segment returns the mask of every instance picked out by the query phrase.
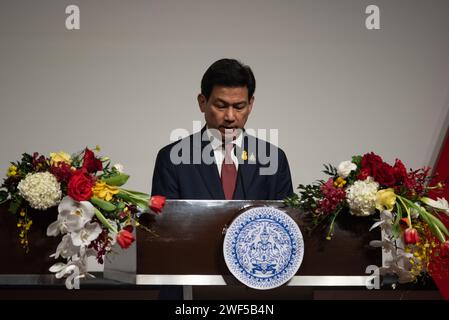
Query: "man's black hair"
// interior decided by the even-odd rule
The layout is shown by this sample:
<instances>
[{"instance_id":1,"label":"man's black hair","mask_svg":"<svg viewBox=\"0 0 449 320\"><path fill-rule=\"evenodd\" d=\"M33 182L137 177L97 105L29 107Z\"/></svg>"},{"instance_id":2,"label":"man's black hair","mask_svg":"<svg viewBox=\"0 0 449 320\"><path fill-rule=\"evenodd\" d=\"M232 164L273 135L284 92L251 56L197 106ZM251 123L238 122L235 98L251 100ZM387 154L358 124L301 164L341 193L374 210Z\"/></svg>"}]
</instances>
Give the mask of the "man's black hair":
<instances>
[{"instance_id":1,"label":"man's black hair","mask_svg":"<svg viewBox=\"0 0 449 320\"><path fill-rule=\"evenodd\" d=\"M229 87L248 87L248 100L250 100L254 94L256 83L254 75L250 67L234 59L222 59L215 62L208 68L203 76L201 83L201 92L206 98L208 100L215 85Z\"/></svg>"}]
</instances>

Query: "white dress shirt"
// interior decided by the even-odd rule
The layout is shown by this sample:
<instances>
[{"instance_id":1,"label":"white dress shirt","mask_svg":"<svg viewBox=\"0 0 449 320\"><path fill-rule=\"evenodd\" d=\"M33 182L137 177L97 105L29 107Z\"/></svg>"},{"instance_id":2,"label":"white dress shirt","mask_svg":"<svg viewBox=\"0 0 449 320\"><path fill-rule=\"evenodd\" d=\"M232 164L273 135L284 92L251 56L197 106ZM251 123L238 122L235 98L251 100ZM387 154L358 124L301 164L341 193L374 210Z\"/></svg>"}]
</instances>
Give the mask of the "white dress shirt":
<instances>
[{"instance_id":1,"label":"white dress shirt","mask_svg":"<svg viewBox=\"0 0 449 320\"><path fill-rule=\"evenodd\" d=\"M218 172L221 178L221 170L225 155L225 151L223 147L223 142L221 136L217 137L212 133L215 131L211 131L207 128L206 130L214 152L215 162L217 166ZM233 141L234 146L233 151L231 154L231 156L237 171L238 169L238 159L235 153L235 145L241 148L242 142L242 134L239 134Z\"/></svg>"}]
</instances>

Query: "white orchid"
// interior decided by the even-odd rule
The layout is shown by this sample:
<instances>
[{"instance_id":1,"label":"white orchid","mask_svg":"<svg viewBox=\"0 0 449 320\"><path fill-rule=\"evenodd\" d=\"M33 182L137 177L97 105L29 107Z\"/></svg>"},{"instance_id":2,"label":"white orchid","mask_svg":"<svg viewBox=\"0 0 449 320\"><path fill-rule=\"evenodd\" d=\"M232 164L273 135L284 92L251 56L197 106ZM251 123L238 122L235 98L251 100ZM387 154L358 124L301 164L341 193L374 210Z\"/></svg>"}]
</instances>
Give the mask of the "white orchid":
<instances>
[{"instance_id":1,"label":"white orchid","mask_svg":"<svg viewBox=\"0 0 449 320\"><path fill-rule=\"evenodd\" d=\"M86 247L101 234L102 228L98 222L90 222L95 214L95 208L90 202L86 201L77 202L69 196L65 196L62 200L58 208L58 216L57 221L53 222L47 229L47 236L56 236L60 233L65 234L58 246L55 253L51 256L56 258L60 257L67 259L67 263L55 263L49 270L55 273L56 278L61 278L67 276L66 283L66 288L71 289L76 288L79 283L79 279L89 275L87 272L87 257L96 253L92 250Z\"/></svg>"},{"instance_id":2,"label":"white orchid","mask_svg":"<svg viewBox=\"0 0 449 320\"><path fill-rule=\"evenodd\" d=\"M77 232L72 232L71 234L71 238L75 246L87 246L94 240L99 236L102 231L102 229L98 223L96 222L89 222L85 224L84 228L80 230Z\"/></svg>"},{"instance_id":3,"label":"white orchid","mask_svg":"<svg viewBox=\"0 0 449 320\"><path fill-rule=\"evenodd\" d=\"M444 198L437 198L437 200L434 200L430 198L426 197L422 197L420 200L424 203L431 207L436 209L440 211L442 211L448 215L449 215L449 206L448 201Z\"/></svg>"},{"instance_id":4,"label":"white orchid","mask_svg":"<svg viewBox=\"0 0 449 320\"><path fill-rule=\"evenodd\" d=\"M79 289L79 280L87 276L94 277L94 276L88 273L87 266L87 258L96 254L90 249L86 249L82 246L78 253L74 255L69 258L66 264L61 262L56 263L50 267L49 271L54 272L57 279L67 276L65 283L67 289Z\"/></svg>"},{"instance_id":5,"label":"white orchid","mask_svg":"<svg viewBox=\"0 0 449 320\"><path fill-rule=\"evenodd\" d=\"M58 279L62 278L65 276L67 276L65 283L67 289L79 289L79 279L84 278L86 273L81 273L79 265L81 263L70 262L66 264L59 262L50 267L50 271L55 273L55 277Z\"/></svg>"},{"instance_id":6,"label":"white orchid","mask_svg":"<svg viewBox=\"0 0 449 320\"><path fill-rule=\"evenodd\" d=\"M70 234L66 234L62 239L57 248L55 253L50 256L50 257L54 257L56 259L60 257L60 256L66 259L71 257L75 255L79 252L80 248L79 246L75 246L72 241Z\"/></svg>"},{"instance_id":7,"label":"white orchid","mask_svg":"<svg viewBox=\"0 0 449 320\"><path fill-rule=\"evenodd\" d=\"M120 173L124 173L124 166L122 164L118 163L117 163L113 165L113 167L116 171Z\"/></svg>"},{"instance_id":8,"label":"white orchid","mask_svg":"<svg viewBox=\"0 0 449 320\"><path fill-rule=\"evenodd\" d=\"M111 228L109 231L109 245L111 249L114 244L115 246L116 240L117 233L116 230L118 230L118 225L116 222L109 219L107 219L111 227Z\"/></svg>"},{"instance_id":9,"label":"white orchid","mask_svg":"<svg viewBox=\"0 0 449 320\"><path fill-rule=\"evenodd\" d=\"M86 201L82 201L80 202L76 201L69 196L65 196L62 200L58 207L58 212L59 212L57 220L49 225L47 229L47 236L56 236L60 233L64 234L68 232L76 232L82 229L86 223L90 221L95 214L94 207L90 202Z\"/></svg>"},{"instance_id":10,"label":"white orchid","mask_svg":"<svg viewBox=\"0 0 449 320\"><path fill-rule=\"evenodd\" d=\"M384 210L380 212L380 220L376 222L370 227L369 231L370 231L380 226L382 230L388 233L389 231L391 234L391 227L393 220L393 216L391 212L387 210Z\"/></svg>"}]
</instances>

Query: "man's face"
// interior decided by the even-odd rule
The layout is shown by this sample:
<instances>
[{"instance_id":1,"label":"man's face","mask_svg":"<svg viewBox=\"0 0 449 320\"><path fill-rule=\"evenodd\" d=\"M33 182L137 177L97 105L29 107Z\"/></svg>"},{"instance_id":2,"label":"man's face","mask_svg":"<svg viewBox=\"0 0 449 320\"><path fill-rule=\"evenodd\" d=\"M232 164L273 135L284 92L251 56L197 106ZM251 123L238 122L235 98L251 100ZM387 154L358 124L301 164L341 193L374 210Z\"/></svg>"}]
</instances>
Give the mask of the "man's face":
<instances>
[{"instance_id":1,"label":"man's face","mask_svg":"<svg viewBox=\"0 0 449 320\"><path fill-rule=\"evenodd\" d=\"M198 95L198 102L201 110L205 115L206 122L209 128L219 130L224 138L226 129L226 134L233 134L236 129L243 129L250 113L251 113L254 97L248 100L248 91L247 87L234 87L214 86L208 101L203 94Z\"/></svg>"}]
</instances>

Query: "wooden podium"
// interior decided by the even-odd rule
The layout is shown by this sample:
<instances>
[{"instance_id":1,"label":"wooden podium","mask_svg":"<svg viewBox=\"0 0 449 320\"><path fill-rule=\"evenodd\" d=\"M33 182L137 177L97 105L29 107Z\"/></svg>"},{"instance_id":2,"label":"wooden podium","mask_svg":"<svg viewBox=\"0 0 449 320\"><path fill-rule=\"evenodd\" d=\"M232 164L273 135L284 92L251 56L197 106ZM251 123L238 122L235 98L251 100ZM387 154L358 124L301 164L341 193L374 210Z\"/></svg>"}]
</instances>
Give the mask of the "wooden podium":
<instances>
[{"instance_id":1,"label":"wooden podium","mask_svg":"<svg viewBox=\"0 0 449 320\"><path fill-rule=\"evenodd\" d=\"M8 212L8 204L0 205L0 249L2 253L2 262L0 266L0 299L10 300L43 299L83 300L90 299L133 299L146 300L157 299L160 286L169 285L184 286L184 299L380 299L442 299L435 286L423 287L419 285L391 290L391 286L381 286L382 290L368 290L365 285L373 276L364 272L369 265L381 266L382 260L382 250L369 247L369 240L380 238L380 231L368 231L371 224L370 219L341 215L336 226L333 240L325 241L323 232L307 233L305 217L299 210L285 209L280 201L204 201L170 200L160 216L146 215L142 222L155 231L156 237L143 229L137 228L137 241L126 251L114 246L114 252L106 257L104 274L95 274L97 278L82 281L80 290L66 290L63 279L56 279L47 269L56 261L48 256L56 250L61 237L46 237L47 226L56 219L57 209L33 213L34 222L29 234L30 250L28 254L20 248L15 216ZM304 257L298 272L287 284L273 290L254 290L243 285L231 275L224 261L222 250L223 238L223 228L230 224L243 208L256 205L265 205L282 208L298 223L304 237Z\"/></svg>"},{"instance_id":2,"label":"wooden podium","mask_svg":"<svg viewBox=\"0 0 449 320\"><path fill-rule=\"evenodd\" d=\"M374 239L380 239L380 231L368 231L372 223L369 219L340 215L332 240L326 241L324 232L309 233L306 227L305 215L297 209L285 208L281 201L168 200L162 214L158 216L147 215L142 223L155 232L156 236L141 228L137 228L135 243L125 251L118 248L106 258L104 275L105 279L111 279L139 285L184 285L184 298L189 299L223 298L227 299L246 298L250 299L279 298L284 299L317 298L317 292L321 289L329 289L369 291L366 286L373 278L371 272L366 273L367 266L382 266L382 249L369 247L369 242ZM287 212L297 223L301 230L304 240L304 258L296 275L284 286L269 290L257 290L248 288L239 282L229 271L224 261L223 252L224 229L230 224L243 208L263 205L275 207Z\"/></svg>"}]
</instances>

